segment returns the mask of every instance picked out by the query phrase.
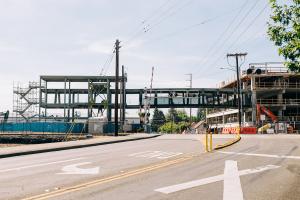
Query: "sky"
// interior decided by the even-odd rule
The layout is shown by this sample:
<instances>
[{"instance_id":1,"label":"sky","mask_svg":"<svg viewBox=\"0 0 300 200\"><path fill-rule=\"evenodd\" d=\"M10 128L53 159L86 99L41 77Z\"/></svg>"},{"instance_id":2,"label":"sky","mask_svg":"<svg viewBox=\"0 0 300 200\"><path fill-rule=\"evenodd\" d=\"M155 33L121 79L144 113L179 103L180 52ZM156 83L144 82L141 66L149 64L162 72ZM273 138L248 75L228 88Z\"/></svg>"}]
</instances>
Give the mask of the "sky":
<instances>
[{"instance_id":1,"label":"sky","mask_svg":"<svg viewBox=\"0 0 300 200\"><path fill-rule=\"evenodd\" d=\"M17 82L25 84L29 81L38 81L40 75L99 75L101 72L106 75L114 75L114 59L110 64L106 64L110 57L116 39L121 40L120 59L120 64L125 66L128 77L127 88L141 88L150 87L151 69L154 65L154 74L153 87L188 87L188 73L193 73L193 87L216 87L221 81L226 80L234 76L234 71L219 69L235 63L231 59L228 64L226 53L247 52L248 54L242 68L246 69L249 63L276 61L283 61L278 55L277 49L269 39L266 33L267 25L271 11L267 0L221 0L217 1L195 0L122 0L0 0L0 112L12 108L13 84Z\"/></svg>"}]
</instances>

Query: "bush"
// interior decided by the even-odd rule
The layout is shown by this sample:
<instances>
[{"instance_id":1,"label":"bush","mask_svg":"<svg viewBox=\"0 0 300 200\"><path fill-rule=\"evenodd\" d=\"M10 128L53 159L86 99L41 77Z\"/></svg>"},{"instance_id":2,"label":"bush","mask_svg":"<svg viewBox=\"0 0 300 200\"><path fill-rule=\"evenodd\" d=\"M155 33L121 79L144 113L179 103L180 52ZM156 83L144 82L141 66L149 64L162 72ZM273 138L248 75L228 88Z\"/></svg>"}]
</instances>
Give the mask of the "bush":
<instances>
[{"instance_id":1,"label":"bush","mask_svg":"<svg viewBox=\"0 0 300 200\"><path fill-rule=\"evenodd\" d=\"M163 133L182 133L185 129L189 127L189 123L187 122L182 122L176 123L168 122L166 123L159 128L159 131Z\"/></svg>"}]
</instances>

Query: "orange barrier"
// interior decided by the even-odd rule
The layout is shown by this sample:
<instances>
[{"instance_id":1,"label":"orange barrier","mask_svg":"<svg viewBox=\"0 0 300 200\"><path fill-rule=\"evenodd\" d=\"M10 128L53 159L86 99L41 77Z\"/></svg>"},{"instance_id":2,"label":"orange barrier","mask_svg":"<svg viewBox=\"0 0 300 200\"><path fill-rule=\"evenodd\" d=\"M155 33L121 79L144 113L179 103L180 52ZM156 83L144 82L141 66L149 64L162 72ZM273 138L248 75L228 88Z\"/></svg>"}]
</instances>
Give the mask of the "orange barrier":
<instances>
[{"instance_id":1,"label":"orange barrier","mask_svg":"<svg viewBox=\"0 0 300 200\"><path fill-rule=\"evenodd\" d=\"M257 132L257 128L255 127L241 127L241 134L256 134ZM237 134L238 128L239 127L225 127L222 129L222 133L225 134Z\"/></svg>"}]
</instances>

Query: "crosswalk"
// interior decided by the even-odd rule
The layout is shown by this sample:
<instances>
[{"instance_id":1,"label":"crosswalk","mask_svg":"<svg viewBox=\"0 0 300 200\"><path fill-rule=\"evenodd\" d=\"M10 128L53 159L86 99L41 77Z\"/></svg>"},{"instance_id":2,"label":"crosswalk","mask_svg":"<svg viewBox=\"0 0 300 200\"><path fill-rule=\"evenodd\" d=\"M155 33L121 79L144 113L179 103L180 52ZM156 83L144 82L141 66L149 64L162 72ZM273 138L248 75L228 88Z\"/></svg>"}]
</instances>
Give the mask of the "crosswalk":
<instances>
[{"instance_id":1,"label":"crosswalk","mask_svg":"<svg viewBox=\"0 0 300 200\"><path fill-rule=\"evenodd\" d=\"M156 151L145 151L143 152L139 152L128 155L129 157L133 157L148 158L149 158L166 159L177 156L184 154L180 152L172 152Z\"/></svg>"}]
</instances>

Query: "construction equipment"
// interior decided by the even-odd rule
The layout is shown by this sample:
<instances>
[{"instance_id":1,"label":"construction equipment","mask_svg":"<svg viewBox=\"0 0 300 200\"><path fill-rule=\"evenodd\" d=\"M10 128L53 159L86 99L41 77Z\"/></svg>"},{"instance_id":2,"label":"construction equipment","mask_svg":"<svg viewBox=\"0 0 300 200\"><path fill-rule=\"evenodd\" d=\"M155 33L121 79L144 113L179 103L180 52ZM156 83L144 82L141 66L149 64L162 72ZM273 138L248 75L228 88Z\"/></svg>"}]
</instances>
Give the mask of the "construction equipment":
<instances>
[{"instance_id":1,"label":"construction equipment","mask_svg":"<svg viewBox=\"0 0 300 200\"><path fill-rule=\"evenodd\" d=\"M5 112L0 112L0 117L4 116L3 117L3 123L6 123L9 117L9 110Z\"/></svg>"},{"instance_id":2,"label":"construction equipment","mask_svg":"<svg viewBox=\"0 0 300 200\"><path fill-rule=\"evenodd\" d=\"M277 116L272 112L264 106L259 104L257 104L257 115L260 116L261 112L265 113L267 116L271 118L272 122L277 122L278 120Z\"/></svg>"},{"instance_id":3,"label":"construction equipment","mask_svg":"<svg viewBox=\"0 0 300 200\"><path fill-rule=\"evenodd\" d=\"M263 133L267 131L267 129L270 129L271 128L271 124L269 123L267 123L267 124L259 128L258 131L259 133Z\"/></svg>"}]
</instances>

